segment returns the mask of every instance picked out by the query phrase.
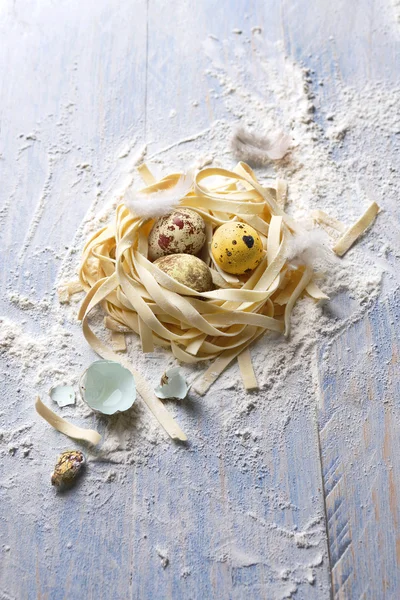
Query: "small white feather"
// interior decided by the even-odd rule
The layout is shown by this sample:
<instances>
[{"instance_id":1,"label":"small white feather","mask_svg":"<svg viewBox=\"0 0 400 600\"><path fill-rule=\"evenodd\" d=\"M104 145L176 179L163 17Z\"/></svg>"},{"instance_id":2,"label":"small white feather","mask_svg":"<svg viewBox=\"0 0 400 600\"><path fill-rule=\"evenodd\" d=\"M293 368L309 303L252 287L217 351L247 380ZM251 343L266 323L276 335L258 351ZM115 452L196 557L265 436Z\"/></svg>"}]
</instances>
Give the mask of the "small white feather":
<instances>
[{"instance_id":1,"label":"small white feather","mask_svg":"<svg viewBox=\"0 0 400 600\"><path fill-rule=\"evenodd\" d=\"M264 166L272 160L278 160L283 158L288 151L291 143L291 138L282 132L269 136L264 136L250 132L242 127L235 132L232 142L232 148L236 155L242 160L257 166Z\"/></svg>"},{"instance_id":2,"label":"small white feather","mask_svg":"<svg viewBox=\"0 0 400 600\"><path fill-rule=\"evenodd\" d=\"M313 269L318 266L326 268L335 261L335 256L332 251L329 244L329 239L326 233L318 229L307 230L305 228L304 231L290 237L288 243L286 255L288 260L295 264L305 264Z\"/></svg>"},{"instance_id":3,"label":"small white feather","mask_svg":"<svg viewBox=\"0 0 400 600\"><path fill-rule=\"evenodd\" d=\"M186 174L181 176L177 183L174 187L148 194L146 193L137 192L130 188L126 191L123 200L124 203L133 214L138 217L151 218L155 218L163 216L169 213L178 206L181 201L189 192L193 184L193 172L191 170Z\"/></svg>"}]
</instances>

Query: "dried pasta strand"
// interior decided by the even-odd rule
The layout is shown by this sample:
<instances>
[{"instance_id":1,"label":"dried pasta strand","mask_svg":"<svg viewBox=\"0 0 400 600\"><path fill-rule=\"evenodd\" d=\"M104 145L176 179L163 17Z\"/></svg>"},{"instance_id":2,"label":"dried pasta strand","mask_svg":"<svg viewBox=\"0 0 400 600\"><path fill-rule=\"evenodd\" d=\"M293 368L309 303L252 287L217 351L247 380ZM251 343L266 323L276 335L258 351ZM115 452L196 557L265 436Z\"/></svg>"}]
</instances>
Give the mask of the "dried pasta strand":
<instances>
[{"instance_id":1,"label":"dried pasta strand","mask_svg":"<svg viewBox=\"0 0 400 600\"><path fill-rule=\"evenodd\" d=\"M138 320L139 328L139 332L141 343L143 353L150 353L154 352L154 345L152 331L150 327L148 327L146 323L139 317Z\"/></svg>"},{"instance_id":2,"label":"dried pasta strand","mask_svg":"<svg viewBox=\"0 0 400 600\"><path fill-rule=\"evenodd\" d=\"M284 209L286 203L288 186L286 181L278 178L276 180L276 199L278 206L282 209Z\"/></svg>"},{"instance_id":3,"label":"dried pasta strand","mask_svg":"<svg viewBox=\"0 0 400 600\"><path fill-rule=\"evenodd\" d=\"M113 331L112 330L111 336L112 346L114 351L125 352L126 352L127 348L126 343L125 334L121 332Z\"/></svg>"},{"instance_id":4,"label":"dried pasta strand","mask_svg":"<svg viewBox=\"0 0 400 600\"><path fill-rule=\"evenodd\" d=\"M233 349L227 350L222 353L203 374L199 379L194 382L191 388L200 395L204 395L211 385L217 380L220 375L241 351L242 350Z\"/></svg>"},{"instance_id":5,"label":"dried pasta strand","mask_svg":"<svg viewBox=\"0 0 400 600\"><path fill-rule=\"evenodd\" d=\"M338 256L343 256L374 221L379 211L379 207L376 202L373 202L357 222L348 229L336 243L333 249Z\"/></svg>"},{"instance_id":6,"label":"dried pasta strand","mask_svg":"<svg viewBox=\"0 0 400 600\"><path fill-rule=\"evenodd\" d=\"M321 210L313 210L312 215L314 221L322 225L324 225L341 233L346 232L346 226L340 221Z\"/></svg>"},{"instance_id":7,"label":"dried pasta strand","mask_svg":"<svg viewBox=\"0 0 400 600\"><path fill-rule=\"evenodd\" d=\"M137 167L137 169L145 184L149 186L155 183L155 178L146 164L147 163L143 163Z\"/></svg>"},{"instance_id":8,"label":"dried pasta strand","mask_svg":"<svg viewBox=\"0 0 400 600\"><path fill-rule=\"evenodd\" d=\"M61 285L57 290L59 301L62 304L69 302L71 296L84 290L83 289L82 284L78 281L71 281Z\"/></svg>"},{"instance_id":9,"label":"dried pasta strand","mask_svg":"<svg viewBox=\"0 0 400 600\"><path fill-rule=\"evenodd\" d=\"M301 294L310 282L312 275L312 271L310 268L306 268L300 280L289 299L286 305L284 316L285 328L285 336L288 337L290 333L290 319L293 308L295 303Z\"/></svg>"},{"instance_id":10,"label":"dried pasta strand","mask_svg":"<svg viewBox=\"0 0 400 600\"><path fill-rule=\"evenodd\" d=\"M199 351L201 347L206 339L206 334L203 334L198 337L193 339L188 345L186 348L186 352L195 356Z\"/></svg>"},{"instance_id":11,"label":"dried pasta strand","mask_svg":"<svg viewBox=\"0 0 400 600\"><path fill-rule=\"evenodd\" d=\"M104 319L104 324L106 328L112 331L116 332L125 333L129 333L130 329L112 317L107 315Z\"/></svg>"},{"instance_id":12,"label":"dried pasta strand","mask_svg":"<svg viewBox=\"0 0 400 600\"><path fill-rule=\"evenodd\" d=\"M83 291L82 285L81 284L79 280L75 280L77 281L73 281L69 282L68 286L68 290L70 295L71 296L75 294Z\"/></svg>"},{"instance_id":13,"label":"dried pasta strand","mask_svg":"<svg viewBox=\"0 0 400 600\"><path fill-rule=\"evenodd\" d=\"M278 253L280 244L280 240L282 221L282 217L273 215L271 219L270 226L270 230L267 243L267 249L268 265L274 260Z\"/></svg>"},{"instance_id":14,"label":"dried pasta strand","mask_svg":"<svg viewBox=\"0 0 400 600\"><path fill-rule=\"evenodd\" d=\"M243 382L246 389L249 390L257 389L258 385L254 370L251 359L250 349L248 347L239 354L237 358Z\"/></svg>"},{"instance_id":15,"label":"dried pasta strand","mask_svg":"<svg viewBox=\"0 0 400 600\"><path fill-rule=\"evenodd\" d=\"M310 281L310 282L306 287L305 289L309 296L318 301L323 300L328 300L329 298L317 285L314 281Z\"/></svg>"},{"instance_id":16,"label":"dried pasta strand","mask_svg":"<svg viewBox=\"0 0 400 600\"><path fill-rule=\"evenodd\" d=\"M290 277L286 286L282 290L274 299L274 303L280 306L286 305L289 301L301 278L305 270L301 269L291 272Z\"/></svg>"},{"instance_id":17,"label":"dried pasta strand","mask_svg":"<svg viewBox=\"0 0 400 600\"><path fill-rule=\"evenodd\" d=\"M93 445L97 445L101 439L101 435L95 430L82 428L72 424L52 411L51 409L44 405L39 396L36 399L35 406L37 413L55 429L65 435L74 439L86 441Z\"/></svg>"},{"instance_id":18,"label":"dried pasta strand","mask_svg":"<svg viewBox=\"0 0 400 600\"><path fill-rule=\"evenodd\" d=\"M70 296L68 289L68 284L63 284L65 285L60 285L57 290L58 298L60 304L66 304L69 302Z\"/></svg>"},{"instance_id":19,"label":"dried pasta strand","mask_svg":"<svg viewBox=\"0 0 400 600\"><path fill-rule=\"evenodd\" d=\"M204 395L212 384L216 381L221 374L236 357L251 343L261 335L261 331L254 335L246 344L239 348L235 348L224 351L210 366L202 375L202 376L195 381L192 387L199 395Z\"/></svg>"}]
</instances>

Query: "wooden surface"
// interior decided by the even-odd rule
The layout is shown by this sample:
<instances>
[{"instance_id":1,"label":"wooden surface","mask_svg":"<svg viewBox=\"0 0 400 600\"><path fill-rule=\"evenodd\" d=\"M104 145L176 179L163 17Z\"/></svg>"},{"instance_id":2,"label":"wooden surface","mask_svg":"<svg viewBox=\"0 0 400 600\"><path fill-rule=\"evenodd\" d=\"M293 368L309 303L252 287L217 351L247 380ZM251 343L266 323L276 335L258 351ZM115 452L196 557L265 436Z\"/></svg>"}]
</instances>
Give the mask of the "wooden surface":
<instances>
[{"instance_id":1,"label":"wooden surface","mask_svg":"<svg viewBox=\"0 0 400 600\"><path fill-rule=\"evenodd\" d=\"M234 434L239 426L269 434L270 415L249 409L241 423L229 422L230 404L240 400L223 389L205 397L201 404L178 416L183 429L191 433L190 447L164 445L142 464L115 467L117 481L96 488L91 476L73 492L57 498L48 487L47 474L60 441L56 434L43 427L47 437L36 441L31 451L32 463L3 449L0 471L0 600L161 599L271 599L291 596L304 600L398 598L400 594L400 507L398 327L399 297L393 293L384 303L378 302L362 319L333 341L321 340L317 361L319 391L316 395L311 373L293 372L284 383L309 400L298 405L289 421L280 423L279 405L272 405L276 451L259 439L255 455L250 443ZM368 80L397 81L399 70L399 35L395 4L392 0L328 1L247 0L168 3L154 0L66 2L5 0L0 6L0 96L1 118L0 258L2 287L1 312L35 332L38 326L8 298L9 290L41 299L54 297L54 284L61 261L94 197L99 174L109 173L103 187L113 182L116 158L129 138L137 148L146 141L150 155L202 131L215 119L226 117L224 104L210 94L202 43L210 33L228 39L236 27L250 37L252 27L259 25L272 46L282 40L285 54L313 70L325 82L323 96L334 101L338 79L356 86ZM4 356L1 428L3 432L34 418L30 382L16 392L17 374L8 373ZM79 175L75 165L88 162L92 167ZM172 122L166 118L173 109L178 115ZM92 480L94 493L86 492ZM92 356L84 347L84 359Z\"/></svg>"}]
</instances>

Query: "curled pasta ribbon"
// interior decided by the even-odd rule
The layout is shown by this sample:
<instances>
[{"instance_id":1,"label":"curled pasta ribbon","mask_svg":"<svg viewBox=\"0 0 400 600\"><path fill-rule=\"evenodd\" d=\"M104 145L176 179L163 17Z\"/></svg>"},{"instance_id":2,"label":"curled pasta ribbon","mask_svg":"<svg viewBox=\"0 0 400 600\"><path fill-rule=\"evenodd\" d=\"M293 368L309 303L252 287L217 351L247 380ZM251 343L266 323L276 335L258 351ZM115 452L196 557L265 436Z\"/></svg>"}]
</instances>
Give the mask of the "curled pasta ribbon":
<instances>
[{"instance_id":1,"label":"curled pasta ribbon","mask_svg":"<svg viewBox=\"0 0 400 600\"><path fill-rule=\"evenodd\" d=\"M237 357L245 387L251 389L257 386L248 346L267 331L289 335L291 314L296 301L306 294L317 301L326 298L313 279L313 271L305 265L288 264L287 246L291 236L304 232L303 227L283 211L287 189L283 180L270 181L266 186L261 185L248 165L240 162L232 171L219 168L206 168L198 172L188 193L180 200L179 207L187 207L197 212L205 220L207 241L200 256L210 268L217 289L201 294L176 281L147 259L147 237L155 220L142 218L130 212L123 202L116 209L115 221L94 234L85 245L80 271L80 282L87 294L80 314L86 339L101 356L110 357L111 350L95 336L88 326L88 313L100 303L107 315L106 323L112 331L131 331L139 335L143 352L152 352L155 346L167 347L180 362L195 363L210 360L214 361L192 386L198 393L203 394L230 363ZM264 243L265 254L261 262L250 275L233 276L223 272L212 260L211 242L214 229L230 220L246 222L256 229ZM146 185L140 194L149 194L173 187L180 180L181 174L172 174L157 182L147 167L142 165L140 172ZM161 407L147 397L146 403L162 423Z\"/></svg>"},{"instance_id":2,"label":"curled pasta ribbon","mask_svg":"<svg viewBox=\"0 0 400 600\"><path fill-rule=\"evenodd\" d=\"M41 401L40 397L36 397L35 406L37 413L55 429L65 435L74 439L85 441L93 445L96 445L100 442L101 438L100 434L96 431L91 429L81 428L69 422L55 413Z\"/></svg>"}]
</instances>

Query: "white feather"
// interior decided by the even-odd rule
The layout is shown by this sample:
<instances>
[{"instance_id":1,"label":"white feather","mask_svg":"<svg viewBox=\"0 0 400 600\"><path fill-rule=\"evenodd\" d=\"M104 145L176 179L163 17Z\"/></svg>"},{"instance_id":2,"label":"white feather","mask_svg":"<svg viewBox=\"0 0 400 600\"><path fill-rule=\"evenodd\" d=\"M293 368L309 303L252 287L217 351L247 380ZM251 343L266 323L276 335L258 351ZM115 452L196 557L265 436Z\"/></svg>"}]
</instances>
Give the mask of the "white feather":
<instances>
[{"instance_id":1,"label":"white feather","mask_svg":"<svg viewBox=\"0 0 400 600\"><path fill-rule=\"evenodd\" d=\"M172 211L189 192L193 184L193 172L188 170L188 173L181 176L177 183L174 187L148 194L134 191L130 188L126 191L123 200L124 203L133 214L138 217L151 218L155 218L166 215Z\"/></svg>"},{"instance_id":2,"label":"white feather","mask_svg":"<svg viewBox=\"0 0 400 600\"><path fill-rule=\"evenodd\" d=\"M286 254L288 260L295 264L305 264L312 268L321 267L326 268L335 261L335 256L330 248L328 235L319 229L305 230L301 233L294 235L289 238Z\"/></svg>"},{"instance_id":3,"label":"white feather","mask_svg":"<svg viewBox=\"0 0 400 600\"><path fill-rule=\"evenodd\" d=\"M264 166L272 160L278 160L283 158L288 151L291 143L291 138L282 132L269 136L264 136L250 132L242 127L235 132L232 142L232 147L236 155L242 160L250 163L256 166Z\"/></svg>"}]
</instances>

